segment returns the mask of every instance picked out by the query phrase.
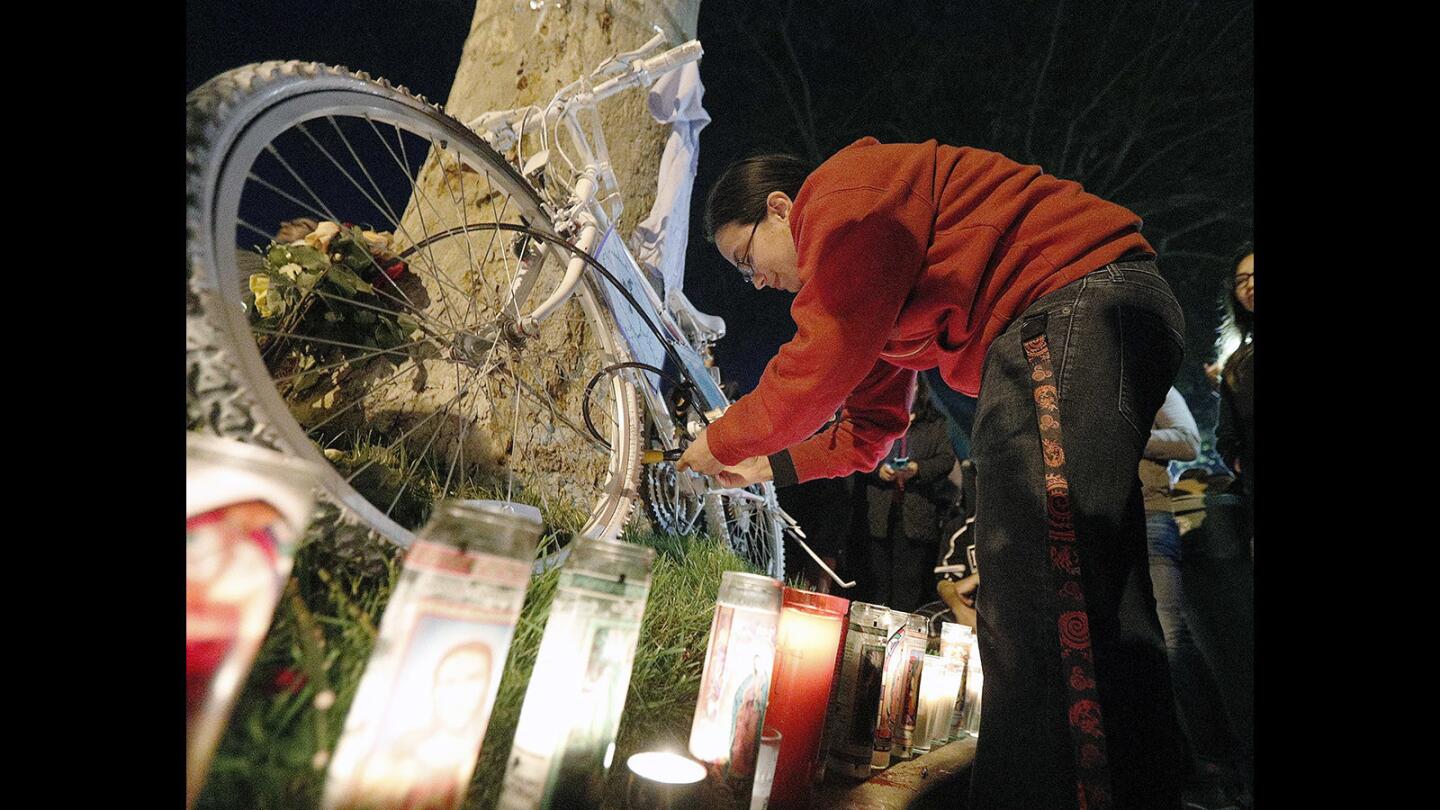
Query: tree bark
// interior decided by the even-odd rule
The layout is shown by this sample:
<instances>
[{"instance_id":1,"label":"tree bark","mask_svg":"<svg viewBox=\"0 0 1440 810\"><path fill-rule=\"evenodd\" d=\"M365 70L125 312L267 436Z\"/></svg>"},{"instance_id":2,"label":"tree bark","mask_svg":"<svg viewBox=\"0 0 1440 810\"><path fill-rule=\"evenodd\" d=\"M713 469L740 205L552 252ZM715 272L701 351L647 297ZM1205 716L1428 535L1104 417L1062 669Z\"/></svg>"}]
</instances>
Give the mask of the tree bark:
<instances>
[{"instance_id":1,"label":"tree bark","mask_svg":"<svg viewBox=\"0 0 1440 810\"><path fill-rule=\"evenodd\" d=\"M696 36L700 0L630 0L546 2L540 10L530 10L530 0L479 0L456 76L445 105L451 115L466 121L486 111L544 103L561 87L586 74L611 55L638 47L655 34L650 24L661 26L672 47ZM654 202L656 173L670 127L655 122L646 108L644 91L633 90L614 97L601 104L601 119L611 160L626 203L617 228L627 237Z\"/></svg>"}]
</instances>

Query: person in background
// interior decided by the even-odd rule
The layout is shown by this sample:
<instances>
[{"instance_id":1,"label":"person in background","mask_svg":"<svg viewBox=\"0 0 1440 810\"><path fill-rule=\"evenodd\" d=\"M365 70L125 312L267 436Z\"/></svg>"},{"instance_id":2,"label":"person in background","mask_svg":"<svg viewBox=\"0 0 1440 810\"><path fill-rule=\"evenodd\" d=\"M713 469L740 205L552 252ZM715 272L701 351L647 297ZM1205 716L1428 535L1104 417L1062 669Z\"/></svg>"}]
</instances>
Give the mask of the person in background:
<instances>
[{"instance_id":1,"label":"person in background","mask_svg":"<svg viewBox=\"0 0 1440 810\"><path fill-rule=\"evenodd\" d=\"M1182 394L1172 386L1154 421L1139 469L1144 499L1152 587L1170 669L1178 716L1190 750L1192 761L1192 795L1198 794L1212 804L1215 797L1223 797L1222 777L1232 777L1237 763L1236 743L1226 720L1213 674L1191 633L1182 581L1183 560L1181 534L1171 503L1170 461L1192 461L1200 455L1201 439L1197 424Z\"/></svg>"},{"instance_id":2,"label":"person in background","mask_svg":"<svg viewBox=\"0 0 1440 810\"><path fill-rule=\"evenodd\" d=\"M942 516L955 495L948 476L955 463L945 418L933 408L922 389L913 405L910 429L894 444L891 455L870 473L856 476L856 524L851 536L855 562L850 570L858 585L854 599L911 612L934 599L935 590L933 570Z\"/></svg>"},{"instance_id":3,"label":"person in background","mask_svg":"<svg viewBox=\"0 0 1440 810\"><path fill-rule=\"evenodd\" d=\"M1247 516L1253 536L1253 511L1255 478L1254 439L1254 257L1253 244L1247 242L1237 252L1229 294L1225 299L1226 312L1220 328L1219 341L1223 347L1234 345L1233 351L1224 359L1220 382L1221 400L1216 435L1216 446L1223 460L1237 475L1247 508Z\"/></svg>"}]
</instances>

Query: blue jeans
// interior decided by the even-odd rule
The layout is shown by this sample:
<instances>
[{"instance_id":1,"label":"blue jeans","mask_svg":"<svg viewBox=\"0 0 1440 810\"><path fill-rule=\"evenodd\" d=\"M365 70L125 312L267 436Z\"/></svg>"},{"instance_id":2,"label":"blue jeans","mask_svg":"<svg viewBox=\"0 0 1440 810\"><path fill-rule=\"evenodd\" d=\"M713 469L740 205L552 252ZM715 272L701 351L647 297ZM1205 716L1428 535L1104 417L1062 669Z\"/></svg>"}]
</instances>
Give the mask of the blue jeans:
<instances>
[{"instance_id":1,"label":"blue jeans","mask_svg":"<svg viewBox=\"0 0 1440 810\"><path fill-rule=\"evenodd\" d=\"M1188 620L1182 578L1183 564L1181 534L1172 513L1160 511L1145 511L1149 551L1149 567L1158 616L1164 637L1179 721L1194 755L1205 760L1232 763L1236 756L1236 743L1225 719L1225 709L1213 675L1192 634Z\"/></svg>"},{"instance_id":2,"label":"blue jeans","mask_svg":"<svg viewBox=\"0 0 1440 810\"><path fill-rule=\"evenodd\" d=\"M1143 503L1136 470L1152 423L1183 357L1183 316L1171 290L1150 261L1111 264L1037 300L994 341L987 352L972 439L972 457L977 467L976 552L982 576L977 602L979 643L985 676L982 719L971 785L971 810L1075 808L1075 777L1057 625L1055 585L1049 559L1042 459L1030 371L1021 343L1022 324L1042 317L1057 380L1065 456L1116 807L1144 810L1178 808L1184 760L1162 638L1148 572Z\"/></svg>"}]
</instances>

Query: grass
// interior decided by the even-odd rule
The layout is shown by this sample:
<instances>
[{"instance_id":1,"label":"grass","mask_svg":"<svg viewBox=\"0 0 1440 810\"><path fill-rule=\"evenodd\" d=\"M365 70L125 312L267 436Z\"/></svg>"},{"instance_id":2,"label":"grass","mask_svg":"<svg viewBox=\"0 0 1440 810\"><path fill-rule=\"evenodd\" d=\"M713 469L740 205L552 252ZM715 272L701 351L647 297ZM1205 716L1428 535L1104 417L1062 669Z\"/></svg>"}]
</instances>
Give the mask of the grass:
<instances>
[{"instance_id":1,"label":"grass","mask_svg":"<svg viewBox=\"0 0 1440 810\"><path fill-rule=\"evenodd\" d=\"M371 549L357 556L355 538L311 535L297 556L294 572L213 760L207 784L196 804L197 810L306 808L319 807L326 752L332 751L373 645L380 617L400 569L399 557L389 549ZM729 570L755 570L726 548L704 536L673 537L632 530L624 539L657 548L651 587L607 789L607 806L618 807L624 784L624 759L636 751L666 747L683 751L688 738L720 575ZM531 579L465 809L494 808L522 701L558 579L558 569ZM328 709L317 709L317 696L334 696Z\"/></svg>"}]
</instances>

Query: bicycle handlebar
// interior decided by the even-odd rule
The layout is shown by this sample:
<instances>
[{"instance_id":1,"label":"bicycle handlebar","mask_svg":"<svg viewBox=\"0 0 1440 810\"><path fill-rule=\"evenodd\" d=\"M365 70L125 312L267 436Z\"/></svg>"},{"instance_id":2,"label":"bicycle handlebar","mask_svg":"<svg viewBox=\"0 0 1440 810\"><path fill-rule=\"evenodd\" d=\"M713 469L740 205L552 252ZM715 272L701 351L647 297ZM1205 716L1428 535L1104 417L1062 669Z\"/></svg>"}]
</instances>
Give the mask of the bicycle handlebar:
<instances>
[{"instance_id":1,"label":"bicycle handlebar","mask_svg":"<svg viewBox=\"0 0 1440 810\"><path fill-rule=\"evenodd\" d=\"M592 102L597 102L632 86L647 86L660 76L691 62L699 60L703 55L703 49L699 40L692 40L652 58L636 62L630 69L597 85L590 94Z\"/></svg>"}]
</instances>

